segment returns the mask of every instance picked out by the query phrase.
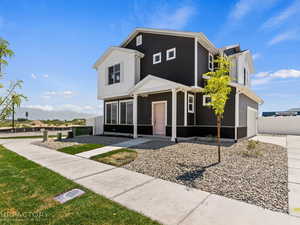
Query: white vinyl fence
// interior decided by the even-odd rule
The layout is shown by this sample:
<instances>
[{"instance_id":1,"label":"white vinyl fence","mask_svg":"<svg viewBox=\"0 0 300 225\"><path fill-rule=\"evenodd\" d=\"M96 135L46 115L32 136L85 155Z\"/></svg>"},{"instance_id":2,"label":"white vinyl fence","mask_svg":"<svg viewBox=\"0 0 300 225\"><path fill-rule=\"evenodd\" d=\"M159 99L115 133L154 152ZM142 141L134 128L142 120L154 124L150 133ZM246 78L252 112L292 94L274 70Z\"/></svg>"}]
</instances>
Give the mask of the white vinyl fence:
<instances>
[{"instance_id":1,"label":"white vinyl fence","mask_svg":"<svg viewBox=\"0 0 300 225\"><path fill-rule=\"evenodd\" d=\"M93 135L99 135L103 134L103 116L97 116L99 117L95 117L86 119L86 125L88 126L92 126L93 128Z\"/></svg>"},{"instance_id":2,"label":"white vinyl fence","mask_svg":"<svg viewBox=\"0 0 300 225\"><path fill-rule=\"evenodd\" d=\"M281 134L300 135L300 116L287 116L283 117L279 116L281 117L259 117L258 120L258 133Z\"/></svg>"}]
</instances>

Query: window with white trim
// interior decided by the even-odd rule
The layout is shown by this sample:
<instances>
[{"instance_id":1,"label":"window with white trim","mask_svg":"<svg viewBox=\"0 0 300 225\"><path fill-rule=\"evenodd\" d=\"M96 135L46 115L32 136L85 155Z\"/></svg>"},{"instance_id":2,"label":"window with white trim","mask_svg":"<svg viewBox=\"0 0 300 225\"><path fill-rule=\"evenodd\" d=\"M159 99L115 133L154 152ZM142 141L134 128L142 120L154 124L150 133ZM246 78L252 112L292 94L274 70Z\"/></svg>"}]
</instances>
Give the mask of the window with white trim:
<instances>
[{"instance_id":1,"label":"window with white trim","mask_svg":"<svg viewBox=\"0 0 300 225\"><path fill-rule=\"evenodd\" d=\"M208 55L208 69L211 71L213 71L214 67L214 57L210 52Z\"/></svg>"},{"instance_id":2,"label":"window with white trim","mask_svg":"<svg viewBox=\"0 0 300 225\"><path fill-rule=\"evenodd\" d=\"M120 124L133 124L133 101L131 100L123 100L125 101L120 101Z\"/></svg>"},{"instance_id":3,"label":"window with white trim","mask_svg":"<svg viewBox=\"0 0 300 225\"><path fill-rule=\"evenodd\" d=\"M161 52L154 54L153 55L153 64L157 64L161 62Z\"/></svg>"},{"instance_id":4,"label":"window with white trim","mask_svg":"<svg viewBox=\"0 0 300 225\"><path fill-rule=\"evenodd\" d=\"M142 35L138 35L136 38L136 46L138 46L142 45Z\"/></svg>"},{"instance_id":5,"label":"window with white trim","mask_svg":"<svg viewBox=\"0 0 300 225\"><path fill-rule=\"evenodd\" d=\"M190 94L188 94L188 113L194 113L194 95Z\"/></svg>"},{"instance_id":6,"label":"window with white trim","mask_svg":"<svg viewBox=\"0 0 300 225\"><path fill-rule=\"evenodd\" d=\"M171 48L173 49L168 49L166 52L166 58L167 62L169 60L171 60L176 58L176 48Z\"/></svg>"},{"instance_id":7,"label":"window with white trim","mask_svg":"<svg viewBox=\"0 0 300 225\"><path fill-rule=\"evenodd\" d=\"M203 95L203 106L210 106L211 101L211 97L208 95Z\"/></svg>"},{"instance_id":8,"label":"window with white trim","mask_svg":"<svg viewBox=\"0 0 300 225\"><path fill-rule=\"evenodd\" d=\"M120 68L120 64L115 64L115 65L108 67L108 83L109 85L117 83L121 82L120 81L120 75L121 73Z\"/></svg>"},{"instance_id":9,"label":"window with white trim","mask_svg":"<svg viewBox=\"0 0 300 225\"><path fill-rule=\"evenodd\" d=\"M106 103L105 104L105 110L106 108L105 115L105 120L106 124L117 124L118 120L117 121L118 109L118 103L116 102L108 102Z\"/></svg>"}]
</instances>

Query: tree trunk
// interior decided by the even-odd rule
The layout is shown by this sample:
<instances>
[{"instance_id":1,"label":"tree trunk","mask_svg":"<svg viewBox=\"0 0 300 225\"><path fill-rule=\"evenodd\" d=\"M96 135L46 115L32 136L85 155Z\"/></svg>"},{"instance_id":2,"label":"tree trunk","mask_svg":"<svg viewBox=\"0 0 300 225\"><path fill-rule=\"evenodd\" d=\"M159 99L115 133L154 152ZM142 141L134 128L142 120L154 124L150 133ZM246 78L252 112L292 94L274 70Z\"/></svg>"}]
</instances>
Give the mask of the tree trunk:
<instances>
[{"instance_id":1,"label":"tree trunk","mask_svg":"<svg viewBox=\"0 0 300 225\"><path fill-rule=\"evenodd\" d=\"M220 141L221 137L221 116L218 115L217 118L217 136L218 152L218 163L222 162L221 161L221 139Z\"/></svg>"},{"instance_id":2,"label":"tree trunk","mask_svg":"<svg viewBox=\"0 0 300 225\"><path fill-rule=\"evenodd\" d=\"M14 105L15 105L13 101L12 106L12 129L14 133L15 131L15 112L14 107L15 109Z\"/></svg>"}]
</instances>

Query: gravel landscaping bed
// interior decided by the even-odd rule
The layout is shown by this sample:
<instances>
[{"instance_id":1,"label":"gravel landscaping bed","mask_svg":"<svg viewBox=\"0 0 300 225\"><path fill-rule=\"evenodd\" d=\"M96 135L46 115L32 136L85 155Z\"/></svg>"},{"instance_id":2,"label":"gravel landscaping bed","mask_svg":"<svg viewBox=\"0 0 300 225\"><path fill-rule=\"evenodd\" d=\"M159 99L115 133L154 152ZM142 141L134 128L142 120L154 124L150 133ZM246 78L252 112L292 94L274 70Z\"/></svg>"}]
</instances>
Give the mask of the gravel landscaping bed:
<instances>
[{"instance_id":1,"label":"gravel landscaping bed","mask_svg":"<svg viewBox=\"0 0 300 225\"><path fill-rule=\"evenodd\" d=\"M263 143L258 143L256 150L259 154L252 156L247 156L248 152L246 148L248 141L243 141L230 146L222 147L222 159L220 164L215 164L217 161L217 147L210 143L198 142L185 142L176 144L164 141L151 141L135 148L139 154L136 160L122 167L152 176L200 189L208 192L249 203L276 211L288 213L288 179L287 152L283 147L271 144Z\"/></svg>"},{"instance_id":2,"label":"gravel landscaping bed","mask_svg":"<svg viewBox=\"0 0 300 225\"><path fill-rule=\"evenodd\" d=\"M46 142L39 141L32 143L34 144L45 147L53 149L58 149L78 144L96 144L111 145L126 141L132 140L132 139L124 137L101 136L100 136L78 136L78 137L67 139L63 139L62 141L58 141L54 139L50 139Z\"/></svg>"}]
</instances>

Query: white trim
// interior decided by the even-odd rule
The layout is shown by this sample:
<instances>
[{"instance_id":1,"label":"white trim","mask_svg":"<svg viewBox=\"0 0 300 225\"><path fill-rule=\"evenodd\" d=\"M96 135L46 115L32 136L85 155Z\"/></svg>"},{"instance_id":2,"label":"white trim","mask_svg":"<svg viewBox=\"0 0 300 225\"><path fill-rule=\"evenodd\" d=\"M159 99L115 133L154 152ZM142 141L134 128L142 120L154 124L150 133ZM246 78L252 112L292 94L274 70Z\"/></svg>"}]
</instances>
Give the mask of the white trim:
<instances>
[{"instance_id":1,"label":"white trim","mask_svg":"<svg viewBox=\"0 0 300 225\"><path fill-rule=\"evenodd\" d=\"M237 129L239 126L239 92L240 91L236 90L235 99L235 140L239 139L238 138Z\"/></svg>"},{"instance_id":2,"label":"white trim","mask_svg":"<svg viewBox=\"0 0 300 225\"><path fill-rule=\"evenodd\" d=\"M137 28L132 32L130 33L126 39L122 42L120 46L123 47L127 45L137 34L142 33L147 33L165 35L169 35L173 36L186 37L193 38L197 37L199 42L203 47L212 52L216 54L218 53L218 50L210 40L201 32L186 32L171 30L156 29L146 28Z\"/></svg>"},{"instance_id":3,"label":"white trim","mask_svg":"<svg viewBox=\"0 0 300 225\"><path fill-rule=\"evenodd\" d=\"M94 64L93 67L95 69L97 69L98 66L102 64L107 57L114 51L121 51L125 52L129 54L133 54L141 58L144 57L144 54L136 50L128 49L129 48L115 47L116 46L108 48Z\"/></svg>"},{"instance_id":4,"label":"white trim","mask_svg":"<svg viewBox=\"0 0 300 225\"><path fill-rule=\"evenodd\" d=\"M136 46L138 46L142 45L142 35L141 34L137 36L136 39Z\"/></svg>"},{"instance_id":5,"label":"white trim","mask_svg":"<svg viewBox=\"0 0 300 225\"><path fill-rule=\"evenodd\" d=\"M166 52L166 59L167 61L172 60L176 58L176 48L171 48L173 49L168 49ZM173 57L169 57L169 53L171 52L174 52L174 56Z\"/></svg>"},{"instance_id":6,"label":"white trim","mask_svg":"<svg viewBox=\"0 0 300 225\"><path fill-rule=\"evenodd\" d=\"M214 58L213 53L212 55L209 51L208 58L208 69L211 71L215 70L214 69ZM212 61L210 61L210 59L212 56ZM212 67L210 67L210 65L211 63Z\"/></svg>"},{"instance_id":7,"label":"white trim","mask_svg":"<svg viewBox=\"0 0 300 225\"><path fill-rule=\"evenodd\" d=\"M119 123L119 115L118 117L119 111L119 106L118 101L108 101L110 102L105 102L105 119L104 124L111 125L118 125ZM109 104L113 104L116 103L117 107L117 113L116 124L112 124L110 120L110 123L107 123L107 105ZM112 106L111 109L112 111ZM112 115L112 112L111 113Z\"/></svg>"},{"instance_id":8,"label":"white trim","mask_svg":"<svg viewBox=\"0 0 300 225\"><path fill-rule=\"evenodd\" d=\"M172 134L171 141L174 141L175 143L177 136L177 92L175 88L173 89L172 90Z\"/></svg>"},{"instance_id":9,"label":"white trim","mask_svg":"<svg viewBox=\"0 0 300 225\"><path fill-rule=\"evenodd\" d=\"M188 100L187 98L188 108L188 113L194 113L195 109L195 96L192 94L188 94ZM192 103L189 102L189 98L192 97L193 101ZM192 110L190 110L189 105L192 104Z\"/></svg>"},{"instance_id":10,"label":"white trim","mask_svg":"<svg viewBox=\"0 0 300 225\"><path fill-rule=\"evenodd\" d=\"M184 94L184 126L187 126L187 92L185 89Z\"/></svg>"},{"instance_id":11,"label":"white trim","mask_svg":"<svg viewBox=\"0 0 300 225\"><path fill-rule=\"evenodd\" d=\"M151 123L153 127L154 125L153 121L154 119L154 113L153 115L154 111L154 104L158 104L163 103L165 104L165 126L167 126L167 101L152 101L152 112Z\"/></svg>"},{"instance_id":12,"label":"white trim","mask_svg":"<svg viewBox=\"0 0 300 225\"><path fill-rule=\"evenodd\" d=\"M127 103L126 106L126 110L125 114L126 116L125 121L127 122L123 124L122 122L121 124L121 103L128 102L132 102L133 105L133 99L127 99L125 100L120 100L119 103L119 109L118 107L119 111L119 117L118 115L119 119L118 117L119 123L117 124L124 125L131 125L133 124L128 124L127 121Z\"/></svg>"},{"instance_id":13,"label":"white trim","mask_svg":"<svg viewBox=\"0 0 300 225\"><path fill-rule=\"evenodd\" d=\"M208 103L206 103L206 98L210 98L210 96L208 95L203 95L203 100L202 104L203 102L203 106L210 106L210 104Z\"/></svg>"},{"instance_id":14,"label":"white trim","mask_svg":"<svg viewBox=\"0 0 300 225\"><path fill-rule=\"evenodd\" d=\"M138 96L135 94L134 93L133 100L133 125L134 127L133 138L137 138L138 137L137 130L137 110L138 100Z\"/></svg>"},{"instance_id":15,"label":"white trim","mask_svg":"<svg viewBox=\"0 0 300 225\"><path fill-rule=\"evenodd\" d=\"M161 52L159 52L154 54L153 55L153 64L156 64L161 63L161 60L162 56L161 58ZM159 58L160 56L159 61L155 61L156 56L159 56Z\"/></svg>"},{"instance_id":16,"label":"white trim","mask_svg":"<svg viewBox=\"0 0 300 225\"><path fill-rule=\"evenodd\" d=\"M197 49L198 45L198 39L199 38L195 37L194 46L194 86L197 87L198 87L198 47Z\"/></svg>"}]
</instances>

